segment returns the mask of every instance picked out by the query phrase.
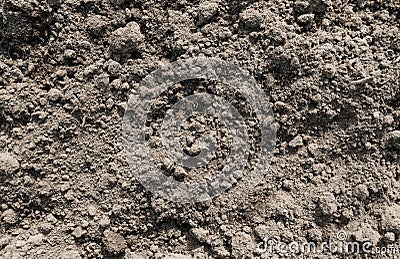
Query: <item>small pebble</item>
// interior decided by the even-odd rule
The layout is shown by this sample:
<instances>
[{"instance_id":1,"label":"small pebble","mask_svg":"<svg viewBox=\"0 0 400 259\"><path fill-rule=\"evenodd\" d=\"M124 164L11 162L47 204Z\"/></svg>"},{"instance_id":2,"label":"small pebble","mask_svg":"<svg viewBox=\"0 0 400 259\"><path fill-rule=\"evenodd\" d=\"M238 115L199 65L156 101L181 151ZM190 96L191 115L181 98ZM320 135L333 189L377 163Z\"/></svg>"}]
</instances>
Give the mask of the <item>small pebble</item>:
<instances>
[{"instance_id":1,"label":"small pebble","mask_svg":"<svg viewBox=\"0 0 400 259\"><path fill-rule=\"evenodd\" d=\"M13 225L18 222L18 216L15 212L15 211L11 209L7 209L9 210L4 211L1 217L2 221L6 223L6 224Z\"/></svg>"},{"instance_id":2,"label":"small pebble","mask_svg":"<svg viewBox=\"0 0 400 259\"><path fill-rule=\"evenodd\" d=\"M105 215L99 220L99 225L104 228L109 226L111 222L110 221L109 217Z\"/></svg>"},{"instance_id":3,"label":"small pebble","mask_svg":"<svg viewBox=\"0 0 400 259\"><path fill-rule=\"evenodd\" d=\"M145 39L144 35L141 33L139 24L133 21L128 23L125 27L118 29L111 33L110 43L110 47L113 52L117 52L124 53L133 50L138 50L140 45Z\"/></svg>"},{"instance_id":4,"label":"small pebble","mask_svg":"<svg viewBox=\"0 0 400 259\"><path fill-rule=\"evenodd\" d=\"M4 153L0 152L0 175L4 173L9 174L15 173L15 172L19 170L20 166L20 165L16 157L13 155L9 153Z\"/></svg>"},{"instance_id":5,"label":"small pebble","mask_svg":"<svg viewBox=\"0 0 400 259\"><path fill-rule=\"evenodd\" d=\"M261 25L263 20L263 16L262 15L258 10L252 9L248 9L239 14L241 15L238 16L240 17L240 21L246 28L251 29L258 29Z\"/></svg>"},{"instance_id":6,"label":"small pebble","mask_svg":"<svg viewBox=\"0 0 400 259\"><path fill-rule=\"evenodd\" d=\"M337 72L336 73L336 69L334 65L332 64L326 64L322 69L322 75L327 78L330 79L334 78Z\"/></svg>"},{"instance_id":7,"label":"small pebble","mask_svg":"<svg viewBox=\"0 0 400 259\"><path fill-rule=\"evenodd\" d=\"M52 88L52 90L51 88L47 94L49 100L53 102L56 102L60 100L63 95L62 91L58 89L54 88Z\"/></svg>"},{"instance_id":8,"label":"small pebble","mask_svg":"<svg viewBox=\"0 0 400 259\"><path fill-rule=\"evenodd\" d=\"M367 186L363 184L360 184L353 190L353 194L358 198L361 200L364 200L368 198L369 196L369 191Z\"/></svg>"},{"instance_id":9,"label":"small pebble","mask_svg":"<svg viewBox=\"0 0 400 259\"><path fill-rule=\"evenodd\" d=\"M293 185L292 181L288 180L284 180L282 184L282 188L286 191L291 191L293 186Z\"/></svg>"},{"instance_id":10,"label":"small pebble","mask_svg":"<svg viewBox=\"0 0 400 259\"><path fill-rule=\"evenodd\" d=\"M76 227L72 233L72 234L75 238L79 238L82 237L83 233L84 235L84 232L81 226L77 226L79 227Z\"/></svg>"},{"instance_id":11,"label":"small pebble","mask_svg":"<svg viewBox=\"0 0 400 259\"><path fill-rule=\"evenodd\" d=\"M195 237L198 242L203 243L207 241L209 235L209 231L202 228L194 228L190 230L192 231L191 232L194 237Z\"/></svg>"},{"instance_id":12,"label":"small pebble","mask_svg":"<svg viewBox=\"0 0 400 259\"><path fill-rule=\"evenodd\" d=\"M303 146L303 140L302 136L298 135L296 137L289 142L289 146L293 148L297 148Z\"/></svg>"},{"instance_id":13,"label":"small pebble","mask_svg":"<svg viewBox=\"0 0 400 259\"><path fill-rule=\"evenodd\" d=\"M85 228L89 226L89 222L86 220L82 220L81 224L80 224L82 228Z\"/></svg>"},{"instance_id":14,"label":"small pebble","mask_svg":"<svg viewBox=\"0 0 400 259\"><path fill-rule=\"evenodd\" d=\"M393 116L389 115L388 115L384 117L384 122L385 124L390 126L391 125L394 123L394 119Z\"/></svg>"},{"instance_id":15,"label":"small pebble","mask_svg":"<svg viewBox=\"0 0 400 259\"><path fill-rule=\"evenodd\" d=\"M36 246L40 245L40 244L42 241L44 237L44 235L42 234L36 234L38 235L30 236L28 239L28 243L29 243Z\"/></svg>"},{"instance_id":16,"label":"small pebble","mask_svg":"<svg viewBox=\"0 0 400 259\"><path fill-rule=\"evenodd\" d=\"M303 23L311 23L314 19L315 15L313 14L302 14L304 15L300 15L297 19L298 22Z\"/></svg>"},{"instance_id":17,"label":"small pebble","mask_svg":"<svg viewBox=\"0 0 400 259\"><path fill-rule=\"evenodd\" d=\"M113 60L110 60L108 63L107 70L109 74L113 76L117 76L120 72L122 67L119 63Z\"/></svg>"},{"instance_id":18,"label":"small pebble","mask_svg":"<svg viewBox=\"0 0 400 259\"><path fill-rule=\"evenodd\" d=\"M375 111L374 113L373 111L373 118L375 119L379 119L380 117L380 112L379 111Z\"/></svg>"},{"instance_id":19,"label":"small pebble","mask_svg":"<svg viewBox=\"0 0 400 259\"><path fill-rule=\"evenodd\" d=\"M107 231L104 231L104 235L103 242L107 251L113 254L118 254L124 251L127 246L126 242L124 238L121 234L109 230L105 230Z\"/></svg>"},{"instance_id":20,"label":"small pebble","mask_svg":"<svg viewBox=\"0 0 400 259\"><path fill-rule=\"evenodd\" d=\"M199 6L198 11L197 21L196 25L199 26L206 24L218 11L218 3L212 2L204 2Z\"/></svg>"},{"instance_id":21,"label":"small pebble","mask_svg":"<svg viewBox=\"0 0 400 259\"><path fill-rule=\"evenodd\" d=\"M25 246L26 244L26 242L22 240L19 240L15 242L15 247L17 248L21 248Z\"/></svg>"},{"instance_id":22,"label":"small pebble","mask_svg":"<svg viewBox=\"0 0 400 259\"><path fill-rule=\"evenodd\" d=\"M46 216L47 221L51 222L52 223L56 223L57 221L57 219L53 216L55 215L49 214Z\"/></svg>"},{"instance_id":23,"label":"small pebble","mask_svg":"<svg viewBox=\"0 0 400 259\"><path fill-rule=\"evenodd\" d=\"M335 197L332 193L328 192L326 193L324 193L319 199L319 208L320 208L323 215L330 216L337 212L337 205Z\"/></svg>"},{"instance_id":24,"label":"small pebble","mask_svg":"<svg viewBox=\"0 0 400 259\"><path fill-rule=\"evenodd\" d=\"M76 52L73 50L66 50L64 53L65 58L68 59L72 59L76 58Z\"/></svg>"},{"instance_id":25,"label":"small pebble","mask_svg":"<svg viewBox=\"0 0 400 259\"><path fill-rule=\"evenodd\" d=\"M106 104L107 109L112 109L114 105L114 100L112 98L108 98L110 99L107 99Z\"/></svg>"},{"instance_id":26,"label":"small pebble","mask_svg":"<svg viewBox=\"0 0 400 259\"><path fill-rule=\"evenodd\" d=\"M104 34L107 23L105 22L103 17L99 15L92 15L94 16L89 16L86 21L86 30L91 37L98 37Z\"/></svg>"}]
</instances>

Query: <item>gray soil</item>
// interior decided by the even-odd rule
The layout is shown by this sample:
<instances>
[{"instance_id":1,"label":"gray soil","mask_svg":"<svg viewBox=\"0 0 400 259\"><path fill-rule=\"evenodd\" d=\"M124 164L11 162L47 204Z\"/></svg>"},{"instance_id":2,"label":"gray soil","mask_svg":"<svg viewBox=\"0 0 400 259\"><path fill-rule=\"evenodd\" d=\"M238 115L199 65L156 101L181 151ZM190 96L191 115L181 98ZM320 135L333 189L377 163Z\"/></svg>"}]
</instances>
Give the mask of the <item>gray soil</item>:
<instances>
[{"instance_id":1,"label":"gray soil","mask_svg":"<svg viewBox=\"0 0 400 259\"><path fill-rule=\"evenodd\" d=\"M335 237L339 231L346 231L349 240L360 243L370 242L375 246L400 245L400 2L396 0L303 0L242 1L232 0L200 1L178 0L173 1L153 0L2 0L0 8L0 193L0 258L281 258L283 254L256 251L257 245L265 238L272 237L283 242L323 242ZM277 142L270 169L262 182L254 189L238 185L207 203L183 204L166 201L149 192L138 182L126 161L122 139L122 121L129 97L145 76L170 62L191 57L214 57L233 63L250 72L271 99L277 125ZM219 142L225 142L223 128L210 118L202 118L207 131L213 132ZM166 174L183 181L187 175L186 169L164 164ZM208 82L187 82L190 86L211 91L213 85ZM317 258L342 258L343 254L326 250ZM223 163L230 143L222 143L218 163ZM194 118L183 126L186 136L191 135L190 125L199 120ZM162 119L162 109L153 113L153 122ZM197 153L196 147L186 143L187 152ZM372 258L390 258L390 255L372 255ZM298 258L297 254L288 254L285 258ZM200 177L196 172L188 178ZM368 255L345 255L351 257Z\"/></svg>"}]
</instances>

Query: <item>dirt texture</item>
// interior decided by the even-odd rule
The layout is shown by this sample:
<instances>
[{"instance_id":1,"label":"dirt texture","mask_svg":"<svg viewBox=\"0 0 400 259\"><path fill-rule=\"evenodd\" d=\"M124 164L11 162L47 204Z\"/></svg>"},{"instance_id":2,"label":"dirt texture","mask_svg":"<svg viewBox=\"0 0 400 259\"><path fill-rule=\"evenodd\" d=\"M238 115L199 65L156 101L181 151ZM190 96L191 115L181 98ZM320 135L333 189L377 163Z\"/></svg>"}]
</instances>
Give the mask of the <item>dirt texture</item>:
<instances>
[{"instance_id":1,"label":"dirt texture","mask_svg":"<svg viewBox=\"0 0 400 259\"><path fill-rule=\"evenodd\" d=\"M283 242L325 242L345 230L349 240L360 243L370 242L375 246L400 245L400 2L396 0L286 0L258 1L216 0L202 2L185 0L166 1L162 0L0 0L0 258L298 258L301 254L260 253L256 246L266 238L272 237ZM277 140L271 167L262 182L252 190L238 184L210 202L181 204L161 199L145 189L136 179L126 160L122 138L122 121L129 98L144 77L153 71L174 61L193 57L219 58L248 70L270 98L277 127ZM223 127L209 117L193 117L184 124L182 142L189 154L197 154L196 135L207 132L215 137L220 147L214 170L222 164L229 150ZM185 82L163 95L169 102L179 100L189 88L218 93L213 83L199 81ZM168 175L182 181L203 176L164 160L159 162ZM350 254L345 258L394 258L389 255ZM157 124L168 106L156 108L150 119ZM342 253L324 250L317 258L344 258Z\"/></svg>"}]
</instances>

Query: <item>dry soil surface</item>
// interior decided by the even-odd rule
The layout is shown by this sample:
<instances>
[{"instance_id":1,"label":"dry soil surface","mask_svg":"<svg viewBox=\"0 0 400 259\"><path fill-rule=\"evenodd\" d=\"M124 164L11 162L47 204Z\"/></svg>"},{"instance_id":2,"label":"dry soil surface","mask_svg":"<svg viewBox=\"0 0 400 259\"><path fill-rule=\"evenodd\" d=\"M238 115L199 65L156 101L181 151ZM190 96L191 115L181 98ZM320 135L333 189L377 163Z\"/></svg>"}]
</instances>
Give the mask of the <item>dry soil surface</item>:
<instances>
[{"instance_id":1,"label":"dry soil surface","mask_svg":"<svg viewBox=\"0 0 400 259\"><path fill-rule=\"evenodd\" d=\"M0 13L0 194L0 258L281 258L284 254L257 250L257 244L270 237L283 242L326 242L341 232L346 234L346 239L362 244L368 242L377 247L400 246L400 4L398 0L282 0L260 1L215 0L202 2L185 0L164 1L160 0L1 0ZM122 122L128 99L143 78L151 72L174 61L192 57L212 57L224 60L248 70L262 87L273 106L277 128L276 146L270 169L261 183L254 189L237 186L208 202L188 204L170 202L153 195L140 185L125 159L122 137ZM171 165L165 170L173 177L182 180L187 176L184 168ZM191 87L211 91L210 82L187 82ZM209 118L202 118L207 130L215 132L220 126ZM318 258L343 258L343 254L333 251L323 251ZM182 93L171 91L168 100L178 100ZM161 113L154 112L152 120L162 119ZM391 255L373 255L373 258L389 258ZM302 254L289 254L286 258L296 258ZM223 140L223 130L214 136ZM187 143L189 153L197 151ZM221 162L227 149L221 148ZM190 122L182 129L190 131ZM366 256L352 254L345 257Z\"/></svg>"}]
</instances>

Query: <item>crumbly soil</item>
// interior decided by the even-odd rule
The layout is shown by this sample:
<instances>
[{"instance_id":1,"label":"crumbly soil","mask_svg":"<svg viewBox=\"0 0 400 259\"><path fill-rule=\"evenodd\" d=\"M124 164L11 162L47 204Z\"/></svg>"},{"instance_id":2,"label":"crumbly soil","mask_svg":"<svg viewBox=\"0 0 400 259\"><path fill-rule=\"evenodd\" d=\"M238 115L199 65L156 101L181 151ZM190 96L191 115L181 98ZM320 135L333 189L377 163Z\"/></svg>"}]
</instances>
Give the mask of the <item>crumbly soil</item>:
<instances>
[{"instance_id":1,"label":"crumbly soil","mask_svg":"<svg viewBox=\"0 0 400 259\"><path fill-rule=\"evenodd\" d=\"M370 242L376 246L400 245L400 2L396 0L282 0L260 1L215 0L202 2L185 0L166 1L160 0L2 0L0 10L0 177L0 258L281 258L283 254L257 251L256 246L265 238L273 237L283 242L326 242L340 231L346 231L349 240L361 243ZM277 128L277 137L275 153L265 179L254 190L238 185L209 202L184 205L163 200L145 190L136 179L125 158L122 137L122 122L128 99L143 78L151 72L171 62L191 57L214 57L233 63L249 71L264 90L273 106ZM172 177L185 180L183 169L167 168ZM326 251L317 258L343 258L343 254ZM215 130L218 126L209 121L207 130ZM388 254L371 256L375 258L390 258ZM301 255L287 254L286 258L296 258ZM189 145L187 152L198 152ZM354 254L345 257L368 257ZM214 133L217 139L223 134Z\"/></svg>"}]
</instances>

